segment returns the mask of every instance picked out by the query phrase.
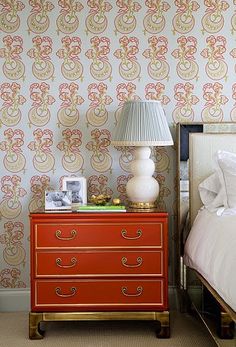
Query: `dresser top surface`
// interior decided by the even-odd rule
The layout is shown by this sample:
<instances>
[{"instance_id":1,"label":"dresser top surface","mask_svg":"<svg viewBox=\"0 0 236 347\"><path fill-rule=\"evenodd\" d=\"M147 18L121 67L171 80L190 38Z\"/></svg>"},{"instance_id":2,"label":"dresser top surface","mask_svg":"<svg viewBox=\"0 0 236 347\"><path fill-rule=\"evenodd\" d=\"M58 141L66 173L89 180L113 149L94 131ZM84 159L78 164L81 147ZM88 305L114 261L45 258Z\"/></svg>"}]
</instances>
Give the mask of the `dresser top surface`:
<instances>
[{"instance_id":1,"label":"dresser top surface","mask_svg":"<svg viewBox=\"0 0 236 347\"><path fill-rule=\"evenodd\" d=\"M138 220L147 221L159 219L163 218L167 218L168 214L167 212L54 212L36 211L29 214L30 218L34 220L38 219L43 220L50 220L52 219L72 221L75 220L98 220L96 221L103 220L120 220L118 221L127 220Z\"/></svg>"}]
</instances>

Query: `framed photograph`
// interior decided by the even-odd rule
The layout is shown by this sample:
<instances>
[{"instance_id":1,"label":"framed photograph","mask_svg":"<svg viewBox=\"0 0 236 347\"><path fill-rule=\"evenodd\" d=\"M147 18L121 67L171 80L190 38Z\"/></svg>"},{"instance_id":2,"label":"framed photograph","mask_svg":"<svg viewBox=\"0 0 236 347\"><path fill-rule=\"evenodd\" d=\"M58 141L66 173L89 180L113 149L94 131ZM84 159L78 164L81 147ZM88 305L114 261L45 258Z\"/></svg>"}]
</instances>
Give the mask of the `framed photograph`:
<instances>
[{"instance_id":1,"label":"framed photograph","mask_svg":"<svg viewBox=\"0 0 236 347\"><path fill-rule=\"evenodd\" d=\"M72 192L72 208L76 208L76 206L83 205L87 204L87 183L85 178L83 177L65 177L64 176L62 186L63 184L63 190L67 190Z\"/></svg>"},{"instance_id":2,"label":"framed photograph","mask_svg":"<svg viewBox=\"0 0 236 347\"><path fill-rule=\"evenodd\" d=\"M53 210L71 210L72 206L72 193L71 191L63 190L61 191L45 191L45 209L46 211Z\"/></svg>"}]
</instances>

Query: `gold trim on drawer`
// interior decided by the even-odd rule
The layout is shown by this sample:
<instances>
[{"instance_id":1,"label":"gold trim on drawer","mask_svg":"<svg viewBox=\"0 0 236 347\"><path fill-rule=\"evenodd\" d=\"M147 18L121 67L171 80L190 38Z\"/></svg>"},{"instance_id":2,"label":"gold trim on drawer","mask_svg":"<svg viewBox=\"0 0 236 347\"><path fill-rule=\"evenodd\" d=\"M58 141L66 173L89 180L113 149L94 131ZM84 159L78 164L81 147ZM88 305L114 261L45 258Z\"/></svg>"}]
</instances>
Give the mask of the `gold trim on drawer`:
<instances>
[{"instance_id":1,"label":"gold trim on drawer","mask_svg":"<svg viewBox=\"0 0 236 347\"><path fill-rule=\"evenodd\" d=\"M79 251L81 252L73 251L69 252L65 249L59 253L51 250L47 250L35 252L35 264L34 268L35 272L31 274L36 278L82 278L95 277L93 278L106 277L133 277L137 276L144 277L166 277L166 270L164 266L165 261L164 256L164 252L161 250L153 250L125 250L110 250L104 253L99 250L89 250L89 252ZM88 268L86 264L90 264L90 254L94 257L97 253L97 258L93 258L93 262L95 262L98 267L95 269L92 265ZM110 266L115 258L114 264L115 267ZM111 267L107 269L106 265ZM105 259L101 258L105 255Z\"/></svg>"},{"instance_id":2,"label":"gold trim on drawer","mask_svg":"<svg viewBox=\"0 0 236 347\"><path fill-rule=\"evenodd\" d=\"M44 306L51 307L90 307L95 306L100 307L104 306L119 307L134 306L138 306L142 307L143 306L147 307L156 306L160 306L160 307L164 305L164 279L155 279L155 281L160 283L160 301L143 302L115 303L106 302L100 303L96 302L84 303L78 303L80 302L74 303L45 303L41 304L37 302L38 296L38 292L37 283L35 280L34 285L35 294L34 299L34 306L37 307L46 307ZM123 295L128 297L137 296L141 295L143 291L141 284L137 288L137 293L126 293L129 283L127 283L127 286L120 286ZM72 287L76 288L75 285L79 286L80 281L75 279ZM54 282L59 289L58 283L58 279L51 279L50 283ZM87 279L82 282L93 282L94 280ZM120 280L114 279L109 279L109 281L116 282ZM144 282L152 282L154 279L149 279ZM72 282L72 280L69 281L65 280L64 283ZM143 280L139 277L140 281ZM98 283L102 281L99 280ZM74 296L75 294L73 290ZM67 294L70 295L70 293Z\"/></svg>"},{"instance_id":3,"label":"gold trim on drawer","mask_svg":"<svg viewBox=\"0 0 236 347\"><path fill-rule=\"evenodd\" d=\"M157 245L149 246L138 245L136 246L81 246L70 247L72 246L66 247L59 247L57 246L53 247L49 246L41 247L37 247L34 249L39 250L57 250L61 249L66 250L72 250L70 249L77 250L89 250L93 249L98 250L102 249L103 250L107 250L111 249L111 250L128 249L132 250L137 249L156 249L160 250L163 249L163 246L155 246Z\"/></svg>"},{"instance_id":4,"label":"gold trim on drawer","mask_svg":"<svg viewBox=\"0 0 236 347\"><path fill-rule=\"evenodd\" d=\"M34 223L34 236L35 240L34 245L34 249L56 249L60 248L69 249L85 249L98 248L96 249L121 248L129 249L136 248L148 248L146 249L157 248L162 249L164 240L163 229L163 222L150 222L145 222L139 227L136 222L132 223L127 222L124 229L124 223L87 223L83 222L79 223ZM79 234L77 229L86 226L91 226L91 228L98 226L111 226L115 227L121 226L120 233L121 237L126 240L134 241L145 235L145 226L149 226L151 225L155 228L157 227L160 234L160 244L152 245L153 244L137 245L108 245L104 246L91 244L79 246L74 245L62 244L53 246L49 244L43 246L38 244L38 233L42 231L38 229L45 228L45 232L48 227L55 227L57 234L57 239L61 241L68 241L78 238L78 245L79 243ZM134 226L134 224L137 228L136 235L132 236L126 235L127 231L126 229L130 226ZM60 235L64 227L71 227L72 234L64 238Z\"/></svg>"}]
</instances>

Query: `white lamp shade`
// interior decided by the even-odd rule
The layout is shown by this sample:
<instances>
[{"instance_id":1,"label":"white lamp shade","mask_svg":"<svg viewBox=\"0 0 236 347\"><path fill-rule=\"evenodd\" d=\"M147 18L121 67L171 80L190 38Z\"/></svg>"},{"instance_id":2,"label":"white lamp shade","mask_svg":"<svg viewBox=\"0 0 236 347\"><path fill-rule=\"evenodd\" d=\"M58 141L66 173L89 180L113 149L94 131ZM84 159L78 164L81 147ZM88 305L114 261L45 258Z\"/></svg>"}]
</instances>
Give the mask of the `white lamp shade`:
<instances>
[{"instance_id":1,"label":"white lamp shade","mask_svg":"<svg viewBox=\"0 0 236 347\"><path fill-rule=\"evenodd\" d=\"M164 146L173 145L173 141L165 115L160 101L139 101L135 100L125 102L113 137L111 143L115 146Z\"/></svg>"}]
</instances>

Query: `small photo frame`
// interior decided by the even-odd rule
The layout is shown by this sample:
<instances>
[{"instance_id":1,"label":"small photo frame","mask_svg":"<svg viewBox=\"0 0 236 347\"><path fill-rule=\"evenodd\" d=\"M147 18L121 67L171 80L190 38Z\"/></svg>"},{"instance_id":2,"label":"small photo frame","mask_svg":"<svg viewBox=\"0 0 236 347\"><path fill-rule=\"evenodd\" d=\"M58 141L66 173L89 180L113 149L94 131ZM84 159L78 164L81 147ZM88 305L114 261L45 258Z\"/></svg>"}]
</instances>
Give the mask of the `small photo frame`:
<instances>
[{"instance_id":1,"label":"small photo frame","mask_svg":"<svg viewBox=\"0 0 236 347\"><path fill-rule=\"evenodd\" d=\"M76 208L76 206L85 205L87 204L87 183L85 177L64 177L62 182L63 190L67 190L72 192L72 208Z\"/></svg>"},{"instance_id":2,"label":"small photo frame","mask_svg":"<svg viewBox=\"0 0 236 347\"><path fill-rule=\"evenodd\" d=\"M45 191L45 209L46 211L53 210L57 211L62 210L71 210L72 206L72 192L70 191L64 190L60 191L62 190L58 191Z\"/></svg>"}]
</instances>

